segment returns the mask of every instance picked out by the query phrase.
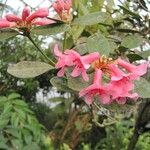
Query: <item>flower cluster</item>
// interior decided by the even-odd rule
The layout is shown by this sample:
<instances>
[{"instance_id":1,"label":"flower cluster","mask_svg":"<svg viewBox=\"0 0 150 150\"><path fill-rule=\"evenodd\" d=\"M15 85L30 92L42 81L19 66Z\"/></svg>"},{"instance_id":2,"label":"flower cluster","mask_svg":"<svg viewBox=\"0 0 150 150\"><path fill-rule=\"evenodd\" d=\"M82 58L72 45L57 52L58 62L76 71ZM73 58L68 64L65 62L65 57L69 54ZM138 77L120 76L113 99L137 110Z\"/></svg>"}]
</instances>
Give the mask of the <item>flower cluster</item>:
<instances>
[{"instance_id":1,"label":"flower cluster","mask_svg":"<svg viewBox=\"0 0 150 150\"><path fill-rule=\"evenodd\" d=\"M126 98L130 98L134 100L137 100L138 96L138 94L133 92L134 86L133 81L139 79L139 77L145 74L147 70L148 64L144 63L138 66L131 64L130 63L119 58L118 59L113 61L112 59L104 57L104 56L99 57L99 53L96 52L82 56L74 50L67 50L63 53L58 49L58 45L55 45L54 52L55 55L57 59L56 68L60 69L57 75L60 77L64 75L66 66L67 67L74 67L74 68L71 74L72 77L76 77L80 75L81 74L84 80L88 82L88 76L86 72L90 67L94 68L94 77L92 85L88 86L87 88L83 89L79 92L79 96L84 98L86 103L89 105L93 102L93 97L97 96L103 104L109 104L115 101L119 103L119 104L123 104L126 102Z\"/></svg>"},{"instance_id":2,"label":"flower cluster","mask_svg":"<svg viewBox=\"0 0 150 150\"><path fill-rule=\"evenodd\" d=\"M71 9L72 0L59 0L57 1L52 5L54 9L57 13L62 21L66 22L70 22L72 20Z\"/></svg>"},{"instance_id":3,"label":"flower cluster","mask_svg":"<svg viewBox=\"0 0 150 150\"><path fill-rule=\"evenodd\" d=\"M55 22L46 18L49 14L49 10L46 8L41 8L36 11L32 13L30 12L30 8L26 7L23 10L22 15L23 16L19 17L13 14L7 14L5 17L5 19L0 19L0 28L16 27L17 28L26 28L31 29L32 25L45 25L50 24Z\"/></svg>"},{"instance_id":4,"label":"flower cluster","mask_svg":"<svg viewBox=\"0 0 150 150\"><path fill-rule=\"evenodd\" d=\"M13 14L7 14L4 19L0 19L0 28L15 28L22 29L26 28L30 30L33 24L34 25L42 26L45 25L55 23L55 21L48 19L47 18L49 14L49 12L48 8L41 8L32 13L29 7L25 7L22 12L21 18ZM72 20L71 9L71 0L65 0L67 1L62 0L58 0L52 5L54 9L57 13L62 21L67 22L71 21Z\"/></svg>"}]
</instances>

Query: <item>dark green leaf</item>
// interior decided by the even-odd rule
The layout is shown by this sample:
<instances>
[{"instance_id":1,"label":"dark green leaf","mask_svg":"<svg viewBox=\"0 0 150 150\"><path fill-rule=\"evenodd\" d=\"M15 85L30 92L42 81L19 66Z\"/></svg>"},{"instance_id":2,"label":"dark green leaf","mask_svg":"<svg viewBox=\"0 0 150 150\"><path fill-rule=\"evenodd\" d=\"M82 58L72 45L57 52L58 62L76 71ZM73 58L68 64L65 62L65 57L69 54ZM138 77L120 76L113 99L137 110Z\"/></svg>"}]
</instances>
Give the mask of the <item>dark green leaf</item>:
<instances>
[{"instance_id":1,"label":"dark green leaf","mask_svg":"<svg viewBox=\"0 0 150 150\"><path fill-rule=\"evenodd\" d=\"M128 14L129 14L134 17L138 19L142 18L140 17L139 14L133 12L127 8L126 8L123 6L117 5L122 9Z\"/></svg>"},{"instance_id":2,"label":"dark green leaf","mask_svg":"<svg viewBox=\"0 0 150 150\"><path fill-rule=\"evenodd\" d=\"M131 63L138 60L142 60L144 58L137 54L127 54L127 56L129 59Z\"/></svg>"},{"instance_id":3,"label":"dark green leaf","mask_svg":"<svg viewBox=\"0 0 150 150\"><path fill-rule=\"evenodd\" d=\"M32 78L40 75L54 68L50 65L42 62L27 61L23 61L21 62L20 62L11 66L8 67L7 72L12 75L19 78Z\"/></svg>"}]
</instances>

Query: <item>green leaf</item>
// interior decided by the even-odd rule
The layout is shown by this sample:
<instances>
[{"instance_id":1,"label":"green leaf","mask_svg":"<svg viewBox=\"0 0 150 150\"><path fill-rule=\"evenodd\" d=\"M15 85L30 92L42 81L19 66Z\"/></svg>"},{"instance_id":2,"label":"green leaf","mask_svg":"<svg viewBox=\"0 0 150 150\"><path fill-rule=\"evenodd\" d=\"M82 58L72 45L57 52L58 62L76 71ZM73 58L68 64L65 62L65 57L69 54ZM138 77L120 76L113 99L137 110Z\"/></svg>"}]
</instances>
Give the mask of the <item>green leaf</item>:
<instances>
[{"instance_id":1,"label":"green leaf","mask_svg":"<svg viewBox=\"0 0 150 150\"><path fill-rule=\"evenodd\" d=\"M111 51L111 46L110 48L109 41L108 42L107 38L105 38L102 34L98 33L96 33L96 34L88 38L87 42L87 46L88 52L91 52L89 53L97 51L98 52L102 55L104 55L108 56Z\"/></svg>"},{"instance_id":2,"label":"green leaf","mask_svg":"<svg viewBox=\"0 0 150 150\"><path fill-rule=\"evenodd\" d=\"M19 139L21 138L21 132L16 128L9 128L5 130L6 132Z\"/></svg>"},{"instance_id":3,"label":"green leaf","mask_svg":"<svg viewBox=\"0 0 150 150\"><path fill-rule=\"evenodd\" d=\"M22 129L22 134L23 132L24 139L26 143L27 144L31 144L33 136L32 138L32 135L30 131L26 129Z\"/></svg>"},{"instance_id":4,"label":"green leaf","mask_svg":"<svg viewBox=\"0 0 150 150\"><path fill-rule=\"evenodd\" d=\"M121 44L122 46L130 49L135 48L141 45L143 41L143 38L139 36L133 35L128 35L130 36L126 36L123 40Z\"/></svg>"},{"instance_id":5,"label":"green leaf","mask_svg":"<svg viewBox=\"0 0 150 150\"><path fill-rule=\"evenodd\" d=\"M5 103L3 113L10 113L10 111L11 111L13 107L12 104L8 103Z\"/></svg>"},{"instance_id":6,"label":"green leaf","mask_svg":"<svg viewBox=\"0 0 150 150\"><path fill-rule=\"evenodd\" d=\"M142 60L144 58L137 54L127 54L127 56L129 59L131 63L138 60Z\"/></svg>"},{"instance_id":7,"label":"green leaf","mask_svg":"<svg viewBox=\"0 0 150 150\"><path fill-rule=\"evenodd\" d=\"M0 129L2 129L6 127L9 121L9 118L5 118L1 119L0 117Z\"/></svg>"},{"instance_id":8,"label":"green leaf","mask_svg":"<svg viewBox=\"0 0 150 150\"><path fill-rule=\"evenodd\" d=\"M135 81L135 87L134 91L138 93L141 98L150 98L150 83L145 79L141 77L141 79L137 81Z\"/></svg>"},{"instance_id":9,"label":"green leaf","mask_svg":"<svg viewBox=\"0 0 150 150\"><path fill-rule=\"evenodd\" d=\"M19 119L25 120L26 118L26 113L20 108L15 107L15 111L17 112Z\"/></svg>"},{"instance_id":10,"label":"green leaf","mask_svg":"<svg viewBox=\"0 0 150 150\"><path fill-rule=\"evenodd\" d=\"M9 149L7 145L8 144L4 144L6 143L0 141L0 149L5 150L5 149ZM0 140L1 140L1 139L0 138Z\"/></svg>"},{"instance_id":11,"label":"green leaf","mask_svg":"<svg viewBox=\"0 0 150 150\"><path fill-rule=\"evenodd\" d=\"M12 100L18 98L20 98L20 94L17 93L13 93L8 96L8 100Z\"/></svg>"},{"instance_id":12,"label":"green leaf","mask_svg":"<svg viewBox=\"0 0 150 150\"><path fill-rule=\"evenodd\" d=\"M69 88L73 89L71 90L79 91L84 88L88 86L88 82L86 82L81 78L83 77L72 77L69 75L67 75L68 80L68 84Z\"/></svg>"},{"instance_id":13,"label":"green leaf","mask_svg":"<svg viewBox=\"0 0 150 150\"><path fill-rule=\"evenodd\" d=\"M150 56L150 50L145 50L147 51L143 51L137 54L144 58L146 59L147 58Z\"/></svg>"},{"instance_id":14,"label":"green leaf","mask_svg":"<svg viewBox=\"0 0 150 150\"><path fill-rule=\"evenodd\" d=\"M68 31L70 28L70 26L66 24L50 24L52 25L41 26L39 27L35 27L34 30L33 28L31 32L34 34L41 35L53 35L64 32Z\"/></svg>"},{"instance_id":15,"label":"green leaf","mask_svg":"<svg viewBox=\"0 0 150 150\"><path fill-rule=\"evenodd\" d=\"M13 114L12 112L11 119L11 124L15 127L17 127L19 123L19 119L17 113L15 111Z\"/></svg>"},{"instance_id":16,"label":"green leaf","mask_svg":"<svg viewBox=\"0 0 150 150\"><path fill-rule=\"evenodd\" d=\"M93 25L99 23L103 23L108 19L108 15L106 13L102 12L93 12L95 13L91 13L80 17L74 19L72 23L72 25Z\"/></svg>"},{"instance_id":17,"label":"green leaf","mask_svg":"<svg viewBox=\"0 0 150 150\"><path fill-rule=\"evenodd\" d=\"M85 27L85 26L74 25L73 27L72 25L71 31L74 43L75 43L83 31Z\"/></svg>"},{"instance_id":18,"label":"green leaf","mask_svg":"<svg viewBox=\"0 0 150 150\"><path fill-rule=\"evenodd\" d=\"M16 64L12 65L8 67L7 72L12 75L19 78L32 78L40 75L54 68L50 65L42 62L26 61L21 61L23 62L20 62Z\"/></svg>"},{"instance_id":19,"label":"green leaf","mask_svg":"<svg viewBox=\"0 0 150 150\"><path fill-rule=\"evenodd\" d=\"M38 143L33 143L32 141L32 143L24 147L22 150L41 150L41 148L36 144Z\"/></svg>"},{"instance_id":20,"label":"green leaf","mask_svg":"<svg viewBox=\"0 0 150 150\"><path fill-rule=\"evenodd\" d=\"M0 41L3 41L11 37L13 37L19 34L17 31L10 29L0 29Z\"/></svg>"},{"instance_id":21,"label":"green leaf","mask_svg":"<svg viewBox=\"0 0 150 150\"><path fill-rule=\"evenodd\" d=\"M65 79L57 77L53 77L50 81L52 85L58 89L58 90L68 92L66 91L71 92L72 91L69 87L68 89L67 82L66 83Z\"/></svg>"}]
</instances>

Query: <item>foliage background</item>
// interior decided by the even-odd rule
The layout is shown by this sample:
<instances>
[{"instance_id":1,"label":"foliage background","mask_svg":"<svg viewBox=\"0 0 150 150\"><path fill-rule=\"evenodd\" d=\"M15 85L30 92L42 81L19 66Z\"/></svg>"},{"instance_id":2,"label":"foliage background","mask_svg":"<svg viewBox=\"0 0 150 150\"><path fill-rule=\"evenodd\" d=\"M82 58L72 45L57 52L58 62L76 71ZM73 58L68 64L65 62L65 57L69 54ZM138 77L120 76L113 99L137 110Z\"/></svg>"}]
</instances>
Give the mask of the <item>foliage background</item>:
<instances>
[{"instance_id":1,"label":"foliage background","mask_svg":"<svg viewBox=\"0 0 150 150\"><path fill-rule=\"evenodd\" d=\"M144 98L135 103L129 103L123 106L116 106L115 104L110 106L101 106L94 105L92 111L78 98L76 94L72 93L72 89L77 90L82 87L78 86L79 80L68 80L68 85L66 79L59 79L55 77L57 70L52 70L35 78L29 79L22 79L16 78L7 73L7 68L9 64L18 62L24 60L35 60L44 61L44 59L28 39L20 36L8 38L10 39L5 38L3 32L1 32L0 41L0 130L0 149L34 149L32 150L43 149L81 149L85 150L94 149L115 150L117 149L126 150L129 144L136 145L135 149L139 150L141 149L148 150L150 146L150 136L149 131L150 117L149 112L150 104L147 92L150 87L148 82L142 82L140 89L137 89ZM75 19L67 32L65 48L70 48L75 47L82 54L93 51L98 51L103 54L108 55L110 52L112 57L123 56L127 58L132 62L143 59L147 60L150 53L149 37L149 2L145 0L131 0L117 1L115 6L113 0L80 0L82 1L73 0L73 10L78 12L78 15L74 15ZM53 43L57 41L61 45L63 45L63 33L66 29L64 24L60 24L49 29L38 29L33 30L33 39L49 57L53 57L52 52ZM1 17L10 10L18 14L21 7L27 5L26 1L19 0L18 10L9 5L8 0L1 0L0 7ZM37 6L31 6L32 10L45 5L44 0ZM149 72L145 78L149 81ZM132 140L136 138L136 142L132 144ZM51 0L47 2L51 7ZM95 14L90 16L91 12ZM99 14L103 16L98 18ZM139 133L137 137L137 132Z\"/></svg>"}]
</instances>

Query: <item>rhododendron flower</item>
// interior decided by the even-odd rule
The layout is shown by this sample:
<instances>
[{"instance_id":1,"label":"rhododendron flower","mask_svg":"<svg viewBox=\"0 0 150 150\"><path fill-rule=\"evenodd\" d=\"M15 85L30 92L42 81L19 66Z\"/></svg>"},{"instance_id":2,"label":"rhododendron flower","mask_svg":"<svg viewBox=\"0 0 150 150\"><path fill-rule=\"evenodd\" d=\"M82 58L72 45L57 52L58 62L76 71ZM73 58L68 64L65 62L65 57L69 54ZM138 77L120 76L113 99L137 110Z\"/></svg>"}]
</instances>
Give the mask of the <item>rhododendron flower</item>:
<instances>
[{"instance_id":1,"label":"rhododendron flower","mask_svg":"<svg viewBox=\"0 0 150 150\"><path fill-rule=\"evenodd\" d=\"M93 100L92 101L93 96L98 95L101 97L102 103L108 104L115 101L120 104L124 104L126 102L127 98L132 98L130 99L137 100L138 98L138 94L133 92L134 88L133 80L135 80L139 79L139 77L145 74L147 70L148 64L146 63L136 66L125 61L121 59L120 58L114 61L111 59L104 57L102 57L97 60L93 62L92 66L96 71L95 70L94 82L92 85L80 91L79 95L81 96L85 96L85 99L86 103L91 104ZM102 76L102 73L104 77L107 76L107 78L104 78L102 82L101 80L102 80L101 76ZM99 84L102 83L101 82L105 84L103 85ZM101 70L101 74L99 72L98 74L98 70L100 72ZM101 86L103 90L101 90ZM97 81L96 79L97 77Z\"/></svg>"},{"instance_id":2,"label":"rhododendron flower","mask_svg":"<svg viewBox=\"0 0 150 150\"><path fill-rule=\"evenodd\" d=\"M119 58L117 61L118 61L118 65L122 67L127 70L130 74L130 79L135 80L139 79L140 76L144 75L147 71L148 63L144 63L138 66L136 66L125 61Z\"/></svg>"},{"instance_id":3,"label":"rhododendron flower","mask_svg":"<svg viewBox=\"0 0 150 150\"><path fill-rule=\"evenodd\" d=\"M100 69L96 69L94 76L94 79L93 84L86 88L81 90L79 93L80 98L81 97L84 96L85 100L85 101L88 105L92 104L93 100L94 95L95 96L99 96L100 100L103 104L108 104L112 101L111 100L109 92L110 91L109 86L103 86L101 82L102 82L102 71Z\"/></svg>"},{"instance_id":4,"label":"rhododendron flower","mask_svg":"<svg viewBox=\"0 0 150 150\"><path fill-rule=\"evenodd\" d=\"M134 85L130 79L129 81L129 79L125 77L117 81L111 81L109 84L109 88L110 88L113 101L116 100L119 104L123 104L127 101L126 100L127 97L132 99L137 100L138 96L138 94L137 93L133 93Z\"/></svg>"},{"instance_id":5,"label":"rhododendron flower","mask_svg":"<svg viewBox=\"0 0 150 150\"><path fill-rule=\"evenodd\" d=\"M94 53L89 54L84 56L80 56L80 54L73 50L66 50L64 53L60 52L57 45L55 45L54 52L54 53L56 56L58 60L58 62L56 64L56 68L61 68L57 75L59 76L63 76L64 75L64 71L66 67L71 67L71 66L73 67L74 65L74 68L71 74L71 76L76 77L80 75L81 74L84 80L87 81L89 79L87 74L86 71L90 66L91 63L95 60L99 58L99 53L96 52Z\"/></svg>"},{"instance_id":6,"label":"rhododendron flower","mask_svg":"<svg viewBox=\"0 0 150 150\"><path fill-rule=\"evenodd\" d=\"M80 54L73 50L68 50L64 52L69 56L67 57L70 57L71 58L73 62L73 66L75 66L75 67L72 73L71 72L71 76L76 77L80 75L81 73L83 78L86 81L90 80L89 79L87 74L86 71L90 66L91 63L98 58L99 58L99 53L96 52L92 53L89 54L84 56L80 56Z\"/></svg>"},{"instance_id":7,"label":"rhododendron flower","mask_svg":"<svg viewBox=\"0 0 150 150\"><path fill-rule=\"evenodd\" d=\"M64 53L64 55L59 49L57 43L54 48L54 53L57 59L57 62L55 66L57 69L61 68L57 74L57 76L61 77L64 76L65 70L65 68L73 65L73 62L71 58L69 57L67 57L69 56Z\"/></svg>"},{"instance_id":8,"label":"rhododendron flower","mask_svg":"<svg viewBox=\"0 0 150 150\"><path fill-rule=\"evenodd\" d=\"M54 3L52 4L54 5L52 5L54 9L57 13L59 15L60 19L66 22L70 22L72 20L71 9L72 0L58 0Z\"/></svg>"},{"instance_id":9,"label":"rhododendron flower","mask_svg":"<svg viewBox=\"0 0 150 150\"><path fill-rule=\"evenodd\" d=\"M50 24L55 22L53 21L45 18L49 15L49 12L47 8L41 8L36 11L32 13L30 13L30 8L26 7L23 10L22 15L23 16L19 17L13 14L7 14L5 17L5 19L1 19L0 22L0 28L14 27L21 28L26 28L30 29L32 26L33 25L45 25Z\"/></svg>"}]
</instances>

